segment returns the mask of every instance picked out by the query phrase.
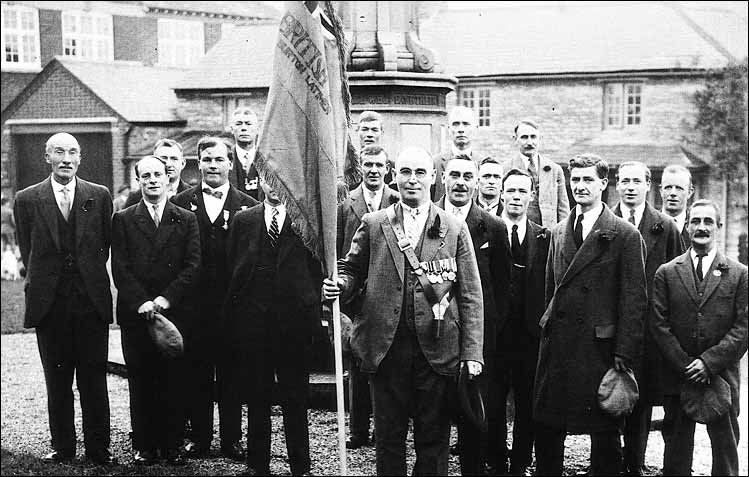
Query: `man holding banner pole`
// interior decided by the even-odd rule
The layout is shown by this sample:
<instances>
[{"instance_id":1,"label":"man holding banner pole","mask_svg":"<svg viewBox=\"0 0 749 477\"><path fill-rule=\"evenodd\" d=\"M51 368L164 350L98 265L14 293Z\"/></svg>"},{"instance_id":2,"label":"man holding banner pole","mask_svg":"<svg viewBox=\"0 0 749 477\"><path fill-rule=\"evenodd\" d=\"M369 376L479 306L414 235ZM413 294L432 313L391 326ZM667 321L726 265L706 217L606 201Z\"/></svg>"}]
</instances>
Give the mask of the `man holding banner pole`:
<instances>
[{"instance_id":1,"label":"man holding banner pole","mask_svg":"<svg viewBox=\"0 0 749 477\"><path fill-rule=\"evenodd\" d=\"M325 275L336 279L336 217L338 181L352 175L356 168L347 163L355 159L348 137L350 96L345 71L345 56L343 27L330 1L288 2L289 7L282 17L274 54L273 71L255 162L259 175L284 205L292 228L301 241L323 265ZM347 475L346 458L340 311L337 301L332 305L333 313L340 475Z\"/></svg>"}]
</instances>

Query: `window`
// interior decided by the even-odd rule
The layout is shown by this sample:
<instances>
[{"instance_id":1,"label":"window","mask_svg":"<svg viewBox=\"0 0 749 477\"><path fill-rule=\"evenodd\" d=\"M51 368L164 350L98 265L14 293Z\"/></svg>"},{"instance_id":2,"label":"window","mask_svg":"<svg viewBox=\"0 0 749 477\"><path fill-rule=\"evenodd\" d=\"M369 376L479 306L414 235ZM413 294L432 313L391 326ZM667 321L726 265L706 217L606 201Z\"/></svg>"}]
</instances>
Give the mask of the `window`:
<instances>
[{"instance_id":1,"label":"window","mask_svg":"<svg viewBox=\"0 0 749 477\"><path fill-rule=\"evenodd\" d=\"M158 42L159 64L166 66L189 66L194 64L203 56L205 49L205 42L202 22L165 19L158 19Z\"/></svg>"},{"instance_id":2,"label":"window","mask_svg":"<svg viewBox=\"0 0 749 477\"><path fill-rule=\"evenodd\" d=\"M609 83L605 85L604 100L604 129L624 128L628 127L639 126L642 120L642 83Z\"/></svg>"},{"instance_id":3,"label":"window","mask_svg":"<svg viewBox=\"0 0 749 477\"><path fill-rule=\"evenodd\" d=\"M95 12L67 11L62 14L63 55L89 59L102 60L113 61L113 31L111 15Z\"/></svg>"},{"instance_id":4,"label":"window","mask_svg":"<svg viewBox=\"0 0 749 477\"><path fill-rule=\"evenodd\" d=\"M461 90L461 104L473 110L478 120L478 127L486 127L490 126L490 119L491 115L490 106L490 96L491 90L487 88L482 89L465 89Z\"/></svg>"},{"instance_id":5,"label":"window","mask_svg":"<svg viewBox=\"0 0 749 477\"><path fill-rule=\"evenodd\" d=\"M2 63L3 68L37 69L41 67L39 51L39 40L38 11L33 8L17 5L11 5L2 3L2 48L3 52Z\"/></svg>"}]
</instances>

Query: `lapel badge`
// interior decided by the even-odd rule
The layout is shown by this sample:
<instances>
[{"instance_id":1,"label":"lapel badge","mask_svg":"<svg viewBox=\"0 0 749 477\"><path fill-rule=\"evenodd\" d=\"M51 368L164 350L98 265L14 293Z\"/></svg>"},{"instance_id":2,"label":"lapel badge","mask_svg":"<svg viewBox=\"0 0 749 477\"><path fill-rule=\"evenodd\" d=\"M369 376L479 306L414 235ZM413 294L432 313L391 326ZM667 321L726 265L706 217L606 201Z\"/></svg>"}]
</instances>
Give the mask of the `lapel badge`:
<instances>
[{"instance_id":1,"label":"lapel badge","mask_svg":"<svg viewBox=\"0 0 749 477\"><path fill-rule=\"evenodd\" d=\"M246 179L245 188L247 190L257 190L258 186L258 181L257 177L252 179Z\"/></svg>"},{"instance_id":2,"label":"lapel badge","mask_svg":"<svg viewBox=\"0 0 749 477\"><path fill-rule=\"evenodd\" d=\"M195 210L196 212L198 208L196 204L192 202L190 204L190 210L194 212Z\"/></svg>"},{"instance_id":3,"label":"lapel badge","mask_svg":"<svg viewBox=\"0 0 749 477\"><path fill-rule=\"evenodd\" d=\"M716 277L720 277L722 275L721 271L716 269L716 270L713 271L713 275Z\"/></svg>"}]
</instances>

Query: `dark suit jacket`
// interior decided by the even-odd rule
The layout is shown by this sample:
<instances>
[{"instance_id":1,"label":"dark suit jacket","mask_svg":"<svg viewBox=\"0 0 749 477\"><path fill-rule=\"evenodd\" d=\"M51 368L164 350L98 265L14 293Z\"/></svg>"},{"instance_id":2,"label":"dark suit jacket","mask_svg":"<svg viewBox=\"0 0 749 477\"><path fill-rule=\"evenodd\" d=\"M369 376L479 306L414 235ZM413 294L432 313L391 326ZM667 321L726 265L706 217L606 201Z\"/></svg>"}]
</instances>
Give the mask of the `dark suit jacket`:
<instances>
[{"instance_id":1,"label":"dark suit jacket","mask_svg":"<svg viewBox=\"0 0 749 477\"><path fill-rule=\"evenodd\" d=\"M501 200L500 200L496 209L496 212L492 215L497 215L495 216L500 217L504 208L504 206ZM476 196L473 200L474 204L478 207L483 209L483 208L479 202L477 197Z\"/></svg>"},{"instance_id":2,"label":"dark suit jacket","mask_svg":"<svg viewBox=\"0 0 749 477\"><path fill-rule=\"evenodd\" d=\"M532 200L537 201L542 217L543 225L550 228L567 217L570 213L569 200L567 194L565 174L561 166L539 154L538 158L540 167L537 187L538 193ZM522 154L518 153L503 163L503 175L513 168L528 171L524 166L525 159Z\"/></svg>"},{"instance_id":3,"label":"dark suit jacket","mask_svg":"<svg viewBox=\"0 0 749 477\"><path fill-rule=\"evenodd\" d=\"M158 231L143 200L134 206L115 213L112 226L112 274L118 290L117 309L118 323L124 327L134 325L142 321L136 310L145 302L161 295L169 301L171 308L164 313L181 331L188 330L195 306L193 299L200 271L200 239L197 219L194 213L183 209L167 201Z\"/></svg>"},{"instance_id":4,"label":"dark suit jacket","mask_svg":"<svg viewBox=\"0 0 749 477\"><path fill-rule=\"evenodd\" d=\"M597 401L597 391L602 377L613 364L615 354L633 363L640 357L647 304L644 261L645 245L633 225L614 215L604 203L604 209L578 251L573 238L574 213L553 228L546 269L546 295L549 303L540 323L542 331L535 385L534 419L552 426L578 433L589 433L616 429L617 423L601 411Z\"/></svg>"},{"instance_id":5,"label":"dark suit jacket","mask_svg":"<svg viewBox=\"0 0 749 477\"><path fill-rule=\"evenodd\" d=\"M528 330L532 336L538 338L540 334L540 328L539 321L545 310L545 302L539 298L544 295L546 265L551 235L550 230L527 219L525 240L528 244L528 254L525 275L525 320Z\"/></svg>"},{"instance_id":6,"label":"dark suit jacket","mask_svg":"<svg viewBox=\"0 0 749 477\"><path fill-rule=\"evenodd\" d=\"M259 295L252 284L258 272L257 268L261 244L267 232L264 215L265 205L261 203L236 215L231 226L227 249L231 278L225 307L228 333L237 340L258 338L257 333L265 327L263 311L267 308L267 297ZM312 333L319 331L321 315L321 285L323 277L321 265L292 230L288 214L281 228L278 242L277 271L277 292L279 301L271 304L292 311L284 316L289 320L281 324L282 328L290 332Z\"/></svg>"},{"instance_id":7,"label":"dark suit jacket","mask_svg":"<svg viewBox=\"0 0 749 477\"><path fill-rule=\"evenodd\" d=\"M501 332L507 321L509 308L508 295L512 259L507 238L507 230L503 221L487 212L474 203L471 207L465 221L470 233L480 275L484 309L484 354L486 355L496 349L497 334ZM445 199L444 197L436 205L445 211Z\"/></svg>"},{"instance_id":8,"label":"dark suit jacket","mask_svg":"<svg viewBox=\"0 0 749 477\"><path fill-rule=\"evenodd\" d=\"M229 182L239 190L255 199L259 201L263 201L262 191L258 182L258 172L255 166L254 159L248 174L244 169L241 160L236 155L236 146L232 146L232 154L234 158L232 169L229 174Z\"/></svg>"},{"instance_id":9,"label":"dark suit jacket","mask_svg":"<svg viewBox=\"0 0 749 477\"><path fill-rule=\"evenodd\" d=\"M17 193L14 206L17 242L26 271L25 295L26 301L24 327L28 328L37 327L49 311L54 299L65 257L61 253L58 225L58 209L50 178ZM112 301L109 277L106 267L111 241L111 226L112 200L108 188L78 178L71 211L75 209L76 258L79 271L89 297L102 320L112 323Z\"/></svg>"},{"instance_id":10,"label":"dark suit jacket","mask_svg":"<svg viewBox=\"0 0 749 477\"><path fill-rule=\"evenodd\" d=\"M131 192L130 192L124 206L126 208L136 204L140 202L142 198L142 193L139 187ZM180 179L177 190L175 195L180 193L190 188L189 184L181 179Z\"/></svg>"},{"instance_id":11,"label":"dark suit jacket","mask_svg":"<svg viewBox=\"0 0 749 477\"><path fill-rule=\"evenodd\" d=\"M423 292L419 292L420 285L416 285L413 298L415 327L421 350L435 372L445 375L457 374L460 359L483 362L483 305L478 267L467 226L450 214L432 204L429 209L419 260L426 261L453 258L457 261L457 281L433 284L437 296L442 297L450 288L456 298L449 305L441 338L435 340L432 309ZM354 320L351 340L354 354L361 359L361 371L374 374L392 344L400 319L403 302L403 288L406 275L405 258L399 246L385 209L364 216L347 255L338 262L340 276L344 283L342 287L342 301L346 301L367 281L369 291L365 297L362 316ZM429 237L428 230L435 225L439 216L439 226L435 237ZM402 222L402 210L398 203L391 206Z\"/></svg>"},{"instance_id":12,"label":"dark suit jacket","mask_svg":"<svg viewBox=\"0 0 749 477\"><path fill-rule=\"evenodd\" d=\"M679 394L684 380L684 369L693 359L702 358L711 375L721 375L730 385L734 409L738 413L740 384L739 361L747 351L747 301L748 287L746 266L725 256L719 251L705 277L705 288L702 296L698 294L692 262L689 251L658 268L654 282L654 292L648 324L667 362L667 371L664 375L666 394Z\"/></svg>"}]
</instances>

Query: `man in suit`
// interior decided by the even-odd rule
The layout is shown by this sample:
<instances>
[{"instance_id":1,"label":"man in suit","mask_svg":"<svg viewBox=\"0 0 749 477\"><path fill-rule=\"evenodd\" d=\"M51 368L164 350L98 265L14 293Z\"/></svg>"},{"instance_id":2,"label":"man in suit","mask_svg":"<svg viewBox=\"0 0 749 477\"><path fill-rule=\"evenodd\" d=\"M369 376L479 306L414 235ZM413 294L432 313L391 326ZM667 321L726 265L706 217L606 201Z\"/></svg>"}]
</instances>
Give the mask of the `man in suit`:
<instances>
[{"instance_id":1,"label":"man in suit","mask_svg":"<svg viewBox=\"0 0 749 477\"><path fill-rule=\"evenodd\" d=\"M502 174L502 166L498 161L491 157L486 157L480 163L478 172L479 176L478 181L478 193L476 197L476 201L477 205L491 214L497 216L502 216L503 205L501 200Z\"/></svg>"},{"instance_id":2,"label":"man in suit","mask_svg":"<svg viewBox=\"0 0 749 477\"><path fill-rule=\"evenodd\" d=\"M539 151L540 139L540 131L538 126L535 122L528 120L522 120L515 123L513 139L520 152L504 163L504 171L515 168L529 172L534 181L536 189L533 199L529 206L527 215L530 220L545 227L550 228L567 217L569 213L569 203L563 170L558 164L540 155Z\"/></svg>"},{"instance_id":3,"label":"man in suit","mask_svg":"<svg viewBox=\"0 0 749 477\"><path fill-rule=\"evenodd\" d=\"M589 434L591 438L591 472L595 475L619 475L622 458L619 431L624 422L605 413L598 405L597 392L604 374L611 368L621 372L633 366L641 356L644 320L647 307L644 264L645 246L637 230L625 221L613 214L600 198L607 185L608 164L594 154L582 154L570 160L570 183L577 205L573 214L553 228L546 269L546 286L547 308L539 323L542 330L534 389L533 413L536 424L536 447L537 472L541 475L561 475L563 470L564 442L566 434Z\"/></svg>"},{"instance_id":4,"label":"man in suit","mask_svg":"<svg viewBox=\"0 0 749 477\"><path fill-rule=\"evenodd\" d=\"M261 177L260 182L265 198L262 204L237 214L231 227L228 245L228 261L231 265L231 278L226 305L229 335L233 340L232 346L242 346L248 356L247 385L248 393L247 470L250 475L269 475L271 432L270 415L275 374L277 378L290 470L293 475L309 474L311 466L307 410L310 346L314 335L320 332L321 309L320 286L322 278L321 264L311 253L292 229L291 218L275 191Z\"/></svg>"},{"instance_id":5,"label":"man in suit","mask_svg":"<svg viewBox=\"0 0 749 477\"><path fill-rule=\"evenodd\" d=\"M363 176L363 181L338 208L337 251L339 257L345 256L349 249L354 235L359 226L364 215L387 207L399 200L398 193L385 186L384 178L389 169L389 159L384 149L378 145L367 145L360 153ZM351 435L345 446L350 449L356 449L369 444L370 415L372 411L368 374L360 372L358 360L353 356L349 366L349 412ZM341 306L342 311L354 321L361 313L362 293L357 299Z\"/></svg>"},{"instance_id":6,"label":"man in suit","mask_svg":"<svg viewBox=\"0 0 749 477\"><path fill-rule=\"evenodd\" d=\"M477 129L474 112L470 108L463 106L457 106L451 110L448 120L448 129L452 142L450 151L441 154L434 157L434 166L436 181L432 186L430 196L432 201L436 202L445 194L444 185L441 180L446 165L449 160L458 155L465 155L474 161L478 165L481 158L477 152L473 150L472 142L475 136Z\"/></svg>"},{"instance_id":7,"label":"man in suit","mask_svg":"<svg viewBox=\"0 0 749 477\"><path fill-rule=\"evenodd\" d=\"M187 378L188 416L191 426L191 442L186 445L187 454L196 457L205 456L209 451L213 435L214 395L214 373L217 367L221 398L219 402L221 448L224 455L238 460L242 458L241 445L241 413L242 397L238 390L243 383L239 375L240 357L226 346L221 312L230 272L226 257L226 243L229 227L236 213L258 204L256 200L240 191L229 183L228 178L233 162L232 148L219 137L203 137L197 144L198 165L202 179L202 183L171 198L173 203L196 214L200 231L201 253L201 272L199 284L198 315L189 335L185 337L187 367L189 371Z\"/></svg>"},{"instance_id":8,"label":"man in suit","mask_svg":"<svg viewBox=\"0 0 749 477\"><path fill-rule=\"evenodd\" d=\"M613 210L616 215L625 219L638 229L645 243L646 249L645 269L648 297L652 297L652 285L656 270L660 265L669 261L683 252L679 231L671 218L653 208L646 199L651 183L651 172L644 163L637 161L629 161L619 165L617 173L617 190L620 200ZM662 375L659 371L662 366L662 357L646 328L642 362L636 364L634 369L639 386L639 399L631 415L627 417L624 432L624 471L630 475L642 475L649 432L653 405L662 405L661 390Z\"/></svg>"},{"instance_id":9,"label":"man in suit","mask_svg":"<svg viewBox=\"0 0 749 477\"><path fill-rule=\"evenodd\" d=\"M472 199L475 194L477 183L477 165L471 160L460 156L447 161L443 179L446 195L438 202L437 206L464 220L469 230L479 270L484 308L484 329L483 352L486 365L482 374L478 377L479 389L486 407L493 411L497 407L501 407L504 413L504 400L500 406L490 400L489 391L490 378L497 372L496 351L496 338L505 328L507 313L507 294L511 265L511 259L506 227L502 221L479 207ZM462 475L482 475L487 457L487 433L481 431L464 419L458 419L458 429L460 462Z\"/></svg>"},{"instance_id":10,"label":"man in suit","mask_svg":"<svg viewBox=\"0 0 749 477\"><path fill-rule=\"evenodd\" d=\"M683 411L680 400L681 389L687 382L705 386L718 377L724 379L730 387L731 404L727 413L706 425L712 448L712 475L738 475L739 407L740 372L739 361L747 350L747 267L727 257L717 249L717 236L722 225L718 206L711 200L698 200L690 207L688 229L691 239L691 247L683 254L658 268L654 281L652 306L648 324L665 358L668 370L664 375L666 398L664 409L663 433L665 444L663 475L691 475L693 454L695 422Z\"/></svg>"},{"instance_id":11,"label":"man in suit","mask_svg":"<svg viewBox=\"0 0 749 477\"><path fill-rule=\"evenodd\" d=\"M511 271L506 272L509 284L504 290L509 303L507 323L497 338L498 365L490 389L490 402L492 406L489 416L489 453L495 460L490 463L496 472L502 474L508 471L513 475L524 475L527 468L531 463L534 438L532 416L533 385L539 344L539 320L544 311L544 302L538 298L543 296L545 283L545 270L550 234L545 228L527 219L527 210L535 189L532 178L527 172L517 169L510 169L501 182L503 207L502 218L511 252ZM507 445L506 401L511 388L513 390L515 411L513 427L513 442L511 452Z\"/></svg>"},{"instance_id":12,"label":"man in suit","mask_svg":"<svg viewBox=\"0 0 749 477\"><path fill-rule=\"evenodd\" d=\"M165 165L169 181L167 187L167 199L190 188L189 184L181 179L181 174L186 164L183 154L183 150L181 144L171 139L165 138L159 140L154 147L153 155L159 158ZM134 205L140 202L142 198L142 193L140 187L130 193L125 203L124 208Z\"/></svg>"},{"instance_id":13,"label":"man in suit","mask_svg":"<svg viewBox=\"0 0 749 477\"><path fill-rule=\"evenodd\" d=\"M257 200L261 200L258 179L258 172L254 164L259 128L259 123L256 115L250 108L242 106L236 109L233 114L230 128L235 140L233 152L237 159L233 162L233 166L229 176L229 181L233 186Z\"/></svg>"},{"instance_id":14,"label":"man in suit","mask_svg":"<svg viewBox=\"0 0 749 477\"><path fill-rule=\"evenodd\" d=\"M689 199L693 196L694 188L690 171L685 167L681 165L668 165L663 171L661 180L660 191L663 203L662 211L674 220L681 235L682 245L685 250L692 243L687 230L688 221L687 212Z\"/></svg>"},{"instance_id":15,"label":"man in suit","mask_svg":"<svg viewBox=\"0 0 749 477\"><path fill-rule=\"evenodd\" d=\"M14 206L17 242L26 271L24 328L36 328L37 341L46 383L50 429L53 451L42 459L49 462L68 462L76 457L76 438L72 384L75 373L81 401L86 457L98 464L112 464L114 460L110 452L110 412L106 377L109 325L112 321L112 302L109 277L106 267L111 239L112 200L109 191L104 187L76 177L81 160L81 151L77 140L71 134L59 133L50 137L46 144L45 160L51 167L50 177L17 193Z\"/></svg>"},{"instance_id":16,"label":"man in suit","mask_svg":"<svg viewBox=\"0 0 749 477\"><path fill-rule=\"evenodd\" d=\"M478 269L467 225L429 202L429 189L434 180L433 160L425 150L413 147L403 150L396 161L396 177L402 202L364 216L346 257L339 261L339 279L337 284L327 277L322 284L325 299L335 299L340 293L345 303L366 282L369 291L364 300L362 315L354 322L351 339L353 351L361 360L361 371L369 374L374 399L377 473L381 475L406 475L406 438L409 418L413 416L416 453L415 475L447 475L450 424L448 394L461 365L473 378L482 372L483 308Z\"/></svg>"},{"instance_id":17,"label":"man in suit","mask_svg":"<svg viewBox=\"0 0 749 477\"><path fill-rule=\"evenodd\" d=\"M167 200L168 177L164 163L156 156L146 156L137 163L135 168L143 199L138 204L115 213L112 224L112 274L118 290L117 313L121 331L123 353L128 372L132 434L132 445L135 452L134 464L153 464L158 449L171 465L180 465L185 462L181 450L184 430L184 358L169 358L161 354L148 333L148 323L158 311L173 322L183 336L191 336L195 304L192 298L200 273L200 240L197 219L194 213L176 206Z\"/></svg>"}]
</instances>

